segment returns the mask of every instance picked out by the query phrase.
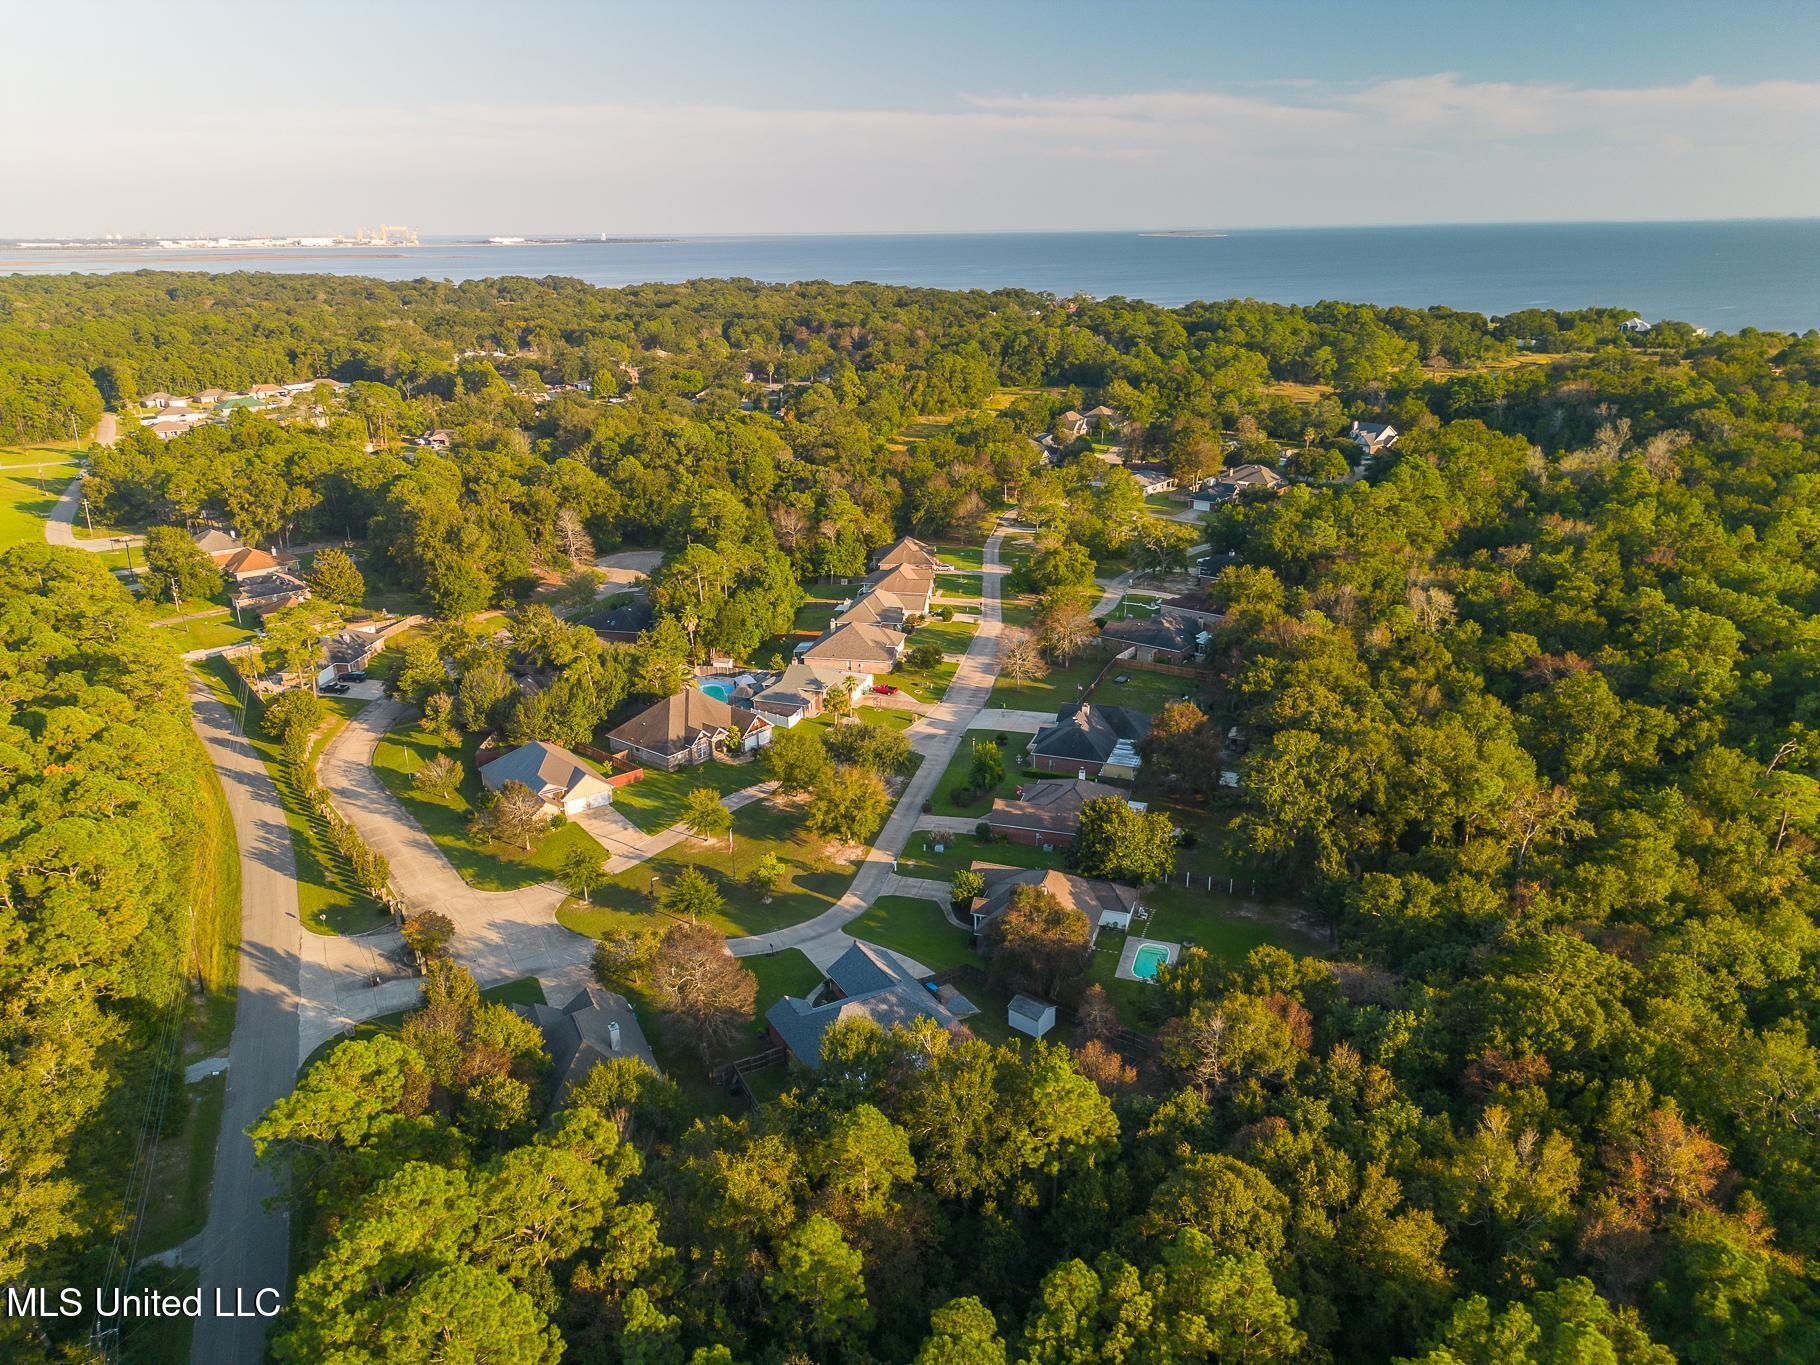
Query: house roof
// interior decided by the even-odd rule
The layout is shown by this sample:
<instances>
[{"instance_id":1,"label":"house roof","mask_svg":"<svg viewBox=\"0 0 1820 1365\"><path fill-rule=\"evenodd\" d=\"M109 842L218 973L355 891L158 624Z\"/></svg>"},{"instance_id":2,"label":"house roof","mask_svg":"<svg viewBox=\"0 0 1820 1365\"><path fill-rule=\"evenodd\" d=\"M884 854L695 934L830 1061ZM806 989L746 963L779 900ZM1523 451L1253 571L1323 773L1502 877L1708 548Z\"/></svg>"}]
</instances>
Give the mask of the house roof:
<instances>
[{"instance_id":1,"label":"house roof","mask_svg":"<svg viewBox=\"0 0 1820 1365\"><path fill-rule=\"evenodd\" d=\"M1002 798L995 800L986 821L993 826L1073 834L1079 826L1081 808L1085 801L1104 796L1124 797L1122 790L1092 780L1061 778L1036 781L1025 784L1016 798Z\"/></svg>"},{"instance_id":2,"label":"house roof","mask_svg":"<svg viewBox=\"0 0 1820 1365\"><path fill-rule=\"evenodd\" d=\"M673 696L657 701L609 733L612 739L652 752L668 755L690 749L704 733L716 739L736 727L743 733L761 718L749 709L735 707L696 688L688 687Z\"/></svg>"},{"instance_id":3,"label":"house roof","mask_svg":"<svg viewBox=\"0 0 1820 1365\"><path fill-rule=\"evenodd\" d=\"M1103 916L1107 914L1129 915L1137 906L1138 894L1135 888L1104 880L1085 878L1055 869L1022 869L975 863L972 868L983 875L986 885L983 897L972 913L982 922L994 918L1006 910L1017 886L1034 886L1050 894L1061 904L1081 911L1088 920L1092 931L1096 933Z\"/></svg>"},{"instance_id":4,"label":"house roof","mask_svg":"<svg viewBox=\"0 0 1820 1365\"><path fill-rule=\"evenodd\" d=\"M856 674L851 670L806 659L794 660L768 687L756 694L753 700L756 706L770 706L780 709L795 709L808 706L839 684L856 680Z\"/></svg>"},{"instance_id":5,"label":"house roof","mask_svg":"<svg viewBox=\"0 0 1820 1365\"><path fill-rule=\"evenodd\" d=\"M647 597L637 596L631 601L613 609L598 611L584 618L582 623L599 632L636 635L650 626L655 618L655 609Z\"/></svg>"},{"instance_id":6,"label":"house roof","mask_svg":"<svg viewBox=\"0 0 1820 1365\"><path fill-rule=\"evenodd\" d=\"M660 1070L629 1003L621 995L590 984L561 1008L546 1004L517 1005L517 1012L540 1027L552 1060L552 1075L557 1084L557 1104L561 1104L572 1086L580 1081L596 1063L628 1055L640 1059L654 1071ZM619 1024L618 1050L614 1049L610 1024Z\"/></svg>"},{"instance_id":7,"label":"house roof","mask_svg":"<svg viewBox=\"0 0 1820 1365\"><path fill-rule=\"evenodd\" d=\"M279 569L235 584L234 595L237 600L250 603L269 598L309 591L308 586L304 581Z\"/></svg>"},{"instance_id":8,"label":"house roof","mask_svg":"<svg viewBox=\"0 0 1820 1365\"><path fill-rule=\"evenodd\" d=\"M252 574L276 570L281 562L268 552L252 547L242 546L230 552L217 552L212 556L223 571L233 575Z\"/></svg>"},{"instance_id":9,"label":"house roof","mask_svg":"<svg viewBox=\"0 0 1820 1365\"><path fill-rule=\"evenodd\" d=\"M867 1018L886 1029L927 1017L947 1027L957 1026L957 1018L889 952L858 940L828 967L827 976L843 994L843 998L812 1006L806 999L785 995L766 1011L766 1019L799 1061L813 1069L820 1069L822 1036L836 1023L850 1018Z\"/></svg>"},{"instance_id":10,"label":"house roof","mask_svg":"<svg viewBox=\"0 0 1820 1365\"><path fill-rule=\"evenodd\" d=\"M236 537L217 529L211 529L196 536L194 542L198 548L212 556L219 553L236 551L244 547Z\"/></svg>"},{"instance_id":11,"label":"house roof","mask_svg":"<svg viewBox=\"0 0 1820 1365\"><path fill-rule=\"evenodd\" d=\"M1151 722L1147 715L1121 707L1099 706L1089 703L1074 703L1058 708L1056 723L1037 732L1030 745L1031 753L1058 759L1105 762L1121 741L1135 743L1148 735Z\"/></svg>"},{"instance_id":12,"label":"house roof","mask_svg":"<svg viewBox=\"0 0 1820 1365\"><path fill-rule=\"evenodd\" d=\"M907 617L923 613L928 605L926 598L908 596L888 591L870 591L858 598L839 618L841 624L870 624L883 622L894 623Z\"/></svg>"},{"instance_id":13,"label":"house roof","mask_svg":"<svg viewBox=\"0 0 1820 1365\"><path fill-rule=\"evenodd\" d=\"M1179 614L1192 618L1199 617L1210 621L1224 619L1224 613L1219 604L1202 592L1190 592L1164 600L1161 604L1161 611L1166 614Z\"/></svg>"},{"instance_id":14,"label":"house roof","mask_svg":"<svg viewBox=\"0 0 1820 1365\"><path fill-rule=\"evenodd\" d=\"M1039 1022L1048 1014L1054 1011L1055 1006L1051 1003L1030 995L1020 993L1013 996L1008 1005L1009 1014L1034 1022Z\"/></svg>"},{"instance_id":15,"label":"house roof","mask_svg":"<svg viewBox=\"0 0 1820 1365\"><path fill-rule=\"evenodd\" d=\"M1183 618L1160 612L1148 618L1134 618L1107 622L1101 632L1102 639L1129 644L1185 652L1194 649L1198 632Z\"/></svg>"},{"instance_id":16,"label":"house roof","mask_svg":"<svg viewBox=\"0 0 1820 1365\"><path fill-rule=\"evenodd\" d=\"M843 619L802 652L805 659L854 659L880 662L888 669L898 656L904 637L896 632L868 622Z\"/></svg>"},{"instance_id":17,"label":"house roof","mask_svg":"<svg viewBox=\"0 0 1820 1365\"><path fill-rule=\"evenodd\" d=\"M866 578L865 587L868 592L883 592L924 598L934 590L934 571L930 568L907 564L898 564L875 572Z\"/></svg>"},{"instance_id":18,"label":"house roof","mask_svg":"<svg viewBox=\"0 0 1820 1365\"><path fill-rule=\"evenodd\" d=\"M532 741L498 757L480 770L483 784L496 792L508 781L519 781L550 804L559 804L579 791L595 788L610 789L609 784L569 750L553 743Z\"/></svg>"},{"instance_id":19,"label":"house roof","mask_svg":"<svg viewBox=\"0 0 1820 1365\"><path fill-rule=\"evenodd\" d=\"M938 562L938 558L928 545L908 536L901 538L877 557L876 566L881 569L889 569L905 565L933 570Z\"/></svg>"}]
</instances>

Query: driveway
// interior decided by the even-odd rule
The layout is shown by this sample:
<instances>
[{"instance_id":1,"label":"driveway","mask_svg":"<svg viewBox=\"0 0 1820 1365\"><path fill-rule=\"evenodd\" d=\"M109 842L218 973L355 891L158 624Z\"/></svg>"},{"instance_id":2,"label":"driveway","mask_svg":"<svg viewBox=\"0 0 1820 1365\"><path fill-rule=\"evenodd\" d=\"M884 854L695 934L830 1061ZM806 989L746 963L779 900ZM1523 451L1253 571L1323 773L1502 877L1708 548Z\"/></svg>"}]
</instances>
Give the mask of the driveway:
<instances>
[{"instance_id":1,"label":"driveway","mask_svg":"<svg viewBox=\"0 0 1820 1365\"><path fill-rule=\"evenodd\" d=\"M238 734L234 714L191 680L192 721L220 777L233 822L241 866L241 932L235 1024L228 1053L228 1079L209 1206L199 1259L203 1304L213 1305L216 1290L254 1292L269 1285L283 1292L287 1286L288 1220L284 1212L268 1212L264 1202L278 1191L269 1172L256 1164L246 1129L292 1088L298 1063L299 946L303 931L299 917L293 849L278 794L263 763ZM205 1314L194 1326L192 1358L198 1365L262 1359L267 1319L219 1318Z\"/></svg>"}]
</instances>

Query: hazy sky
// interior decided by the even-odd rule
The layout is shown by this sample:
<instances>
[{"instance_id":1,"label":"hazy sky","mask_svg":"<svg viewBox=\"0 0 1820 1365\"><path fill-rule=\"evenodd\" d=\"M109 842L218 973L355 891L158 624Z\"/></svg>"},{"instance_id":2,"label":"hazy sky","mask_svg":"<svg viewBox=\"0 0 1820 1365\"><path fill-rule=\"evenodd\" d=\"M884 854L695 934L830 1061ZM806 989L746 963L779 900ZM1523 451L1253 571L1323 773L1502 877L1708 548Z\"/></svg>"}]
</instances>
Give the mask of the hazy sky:
<instances>
[{"instance_id":1,"label":"hazy sky","mask_svg":"<svg viewBox=\"0 0 1820 1365\"><path fill-rule=\"evenodd\" d=\"M0 14L0 234L339 232L386 220L435 233L680 233L1168 227L1820 215L1820 2L1768 0L1343 0L1246 4L891 0L500 4L245 0L235 3L11 3Z\"/></svg>"}]
</instances>

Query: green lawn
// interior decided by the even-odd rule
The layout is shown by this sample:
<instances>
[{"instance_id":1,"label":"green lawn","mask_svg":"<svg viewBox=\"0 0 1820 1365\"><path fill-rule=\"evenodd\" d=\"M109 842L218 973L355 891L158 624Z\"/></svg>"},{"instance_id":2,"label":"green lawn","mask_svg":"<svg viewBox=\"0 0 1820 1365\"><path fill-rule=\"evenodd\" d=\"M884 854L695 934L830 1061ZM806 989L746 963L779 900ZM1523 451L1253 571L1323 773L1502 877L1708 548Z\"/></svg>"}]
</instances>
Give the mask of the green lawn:
<instances>
[{"instance_id":1,"label":"green lawn","mask_svg":"<svg viewBox=\"0 0 1820 1365\"><path fill-rule=\"evenodd\" d=\"M984 557L984 545L964 545L953 543L940 543L932 546L941 562L962 573L978 573L983 569Z\"/></svg>"},{"instance_id":2,"label":"green lawn","mask_svg":"<svg viewBox=\"0 0 1820 1365\"><path fill-rule=\"evenodd\" d=\"M884 895L845 928L855 938L905 954L935 972L962 965L982 965L971 946L969 934L950 923L937 903L919 898Z\"/></svg>"},{"instance_id":3,"label":"green lawn","mask_svg":"<svg viewBox=\"0 0 1820 1365\"><path fill-rule=\"evenodd\" d=\"M901 667L890 675L888 681L913 698L926 704L939 704L959 667L955 661L945 659L933 668L919 671Z\"/></svg>"},{"instance_id":4,"label":"green lawn","mask_svg":"<svg viewBox=\"0 0 1820 1365\"><path fill-rule=\"evenodd\" d=\"M905 876L926 878L946 882L959 870L969 867L976 861L1019 867L1066 867L1065 854L1060 851L1045 853L1038 847L1001 842L983 843L973 833L939 834L927 830L915 832L898 861L898 871ZM943 851L937 853L932 846L936 843L943 843Z\"/></svg>"},{"instance_id":5,"label":"green lawn","mask_svg":"<svg viewBox=\"0 0 1820 1365\"><path fill-rule=\"evenodd\" d=\"M937 644L945 653L958 654L966 652L978 627L978 622L946 621L932 618L908 637L911 649L926 643Z\"/></svg>"},{"instance_id":6,"label":"green lawn","mask_svg":"<svg viewBox=\"0 0 1820 1365\"><path fill-rule=\"evenodd\" d=\"M883 728L901 731L909 729L919 717L916 712L880 705L871 705L863 703L854 709L853 715L863 723ZM824 713L801 723L823 731L836 723L835 718Z\"/></svg>"},{"instance_id":7,"label":"green lawn","mask_svg":"<svg viewBox=\"0 0 1820 1365\"><path fill-rule=\"evenodd\" d=\"M1107 660L1097 652L1091 650L1066 666L1052 665L1043 677L1018 683L1001 674L988 700L988 707L1045 711L1053 711L1062 706L1082 699L1086 688L1095 678Z\"/></svg>"},{"instance_id":8,"label":"green lawn","mask_svg":"<svg viewBox=\"0 0 1820 1365\"><path fill-rule=\"evenodd\" d=\"M1028 627L1034 619L1037 608L1036 598L1019 596L1002 598L1000 608L1001 619L1007 627Z\"/></svg>"},{"instance_id":9,"label":"green lawn","mask_svg":"<svg viewBox=\"0 0 1820 1365\"><path fill-rule=\"evenodd\" d=\"M935 583L938 596L979 600L983 593L982 573L937 573Z\"/></svg>"},{"instance_id":10,"label":"green lawn","mask_svg":"<svg viewBox=\"0 0 1820 1365\"><path fill-rule=\"evenodd\" d=\"M1020 757L1030 736L1007 732L1000 752L1005 762L1005 776L993 791L976 798L971 804L961 805L953 798L955 790L967 784L973 758L972 741L986 742L996 738L995 732L988 730L972 730L966 735L937 784L931 803L932 813L945 816L974 816L983 820L996 797L1012 798L1020 783L1031 779L1023 768Z\"/></svg>"},{"instance_id":11,"label":"green lawn","mask_svg":"<svg viewBox=\"0 0 1820 1365\"><path fill-rule=\"evenodd\" d=\"M689 792L697 787L710 787L722 796L765 781L767 777L762 762L735 764L713 760L672 773L647 768L643 779L614 790L614 808L642 830L655 833L676 823Z\"/></svg>"},{"instance_id":12,"label":"green lawn","mask_svg":"<svg viewBox=\"0 0 1820 1365\"><path fill-rule=\"evenodd\" d=\"M797 949L792 948L769 954L743 958L739 961L758 978L759 986L755 1004L756 1030L762 1034L764 1030L763 1017L768 1008L784 995L806 997L822 982L823 974L806 955Z\"/></svg>"},{"instance_id":13,"label":"green lawn","mask_svg":"<svg viewBox=\"0 0 1820 1365\"><path fill-rule=\"evenodd\" d=\"M44 523L76 471L73 465L38 469L0 470L0 550L22 543L44 543ZM8 451L5 457L8 463L30 462L26 451Z\"/></svg>"},{"instance_id":14,"label":"green lawn","mask_svg":"<svg viewBox=\"0 0 1820 1365\"><path fill-rule=\"evenodd\" d=\"M1174 676L1119 665L1112 668L1089 699L1108 705L1115 705L1156 715L1168 704L1186 699L1204 701L1200 679ZM1120 683L1113 680L1122 676L1128 680Z\"/></svg>"},{"instance_id":15,"label":"green lawn","mask_svg":"<svg viewBox=\"0 0 1820 1365\"><path fill-rule=\"evenodd\" d=\"M580 824L569 823L547 830L530 852L474 837L469 831L469 820L484 792L475 758L479 737L471 735L457 744L413 727L388 734L375 749L373 764L383 783L404 805L468 884L484 891L510 890L551 881L567 855L576 848L589 850L603 862L609 855ZM461 788L447 796L433 796L416 790L411 775L438 753L450 754L463 765Z\"/></svg>"},{"instance_id":16,"label":"green lawn","mask_svg":"<svg viewBox=\"0 0 1820 1365\"><path fill-rule=\"evenodd\" d=\"M656 877L658 894L688 866L697 867L718 887L726 904L704 921L730 937L762 934L809 919L834 905L852 880L854 867L828 859L819 840L802 829L802 811L798 806L780 807L761 800L734 812L732 854L724 838L708 841L688 837L649 860L612 877L585 902L571 900L558 914L559 921L575 932L597 937L613 930L640 925L663 927L669 922L654 904L652 880ZM775 854L785 867L785 876L768 901L748 881L756 863L767 853Z\"/></svg>"},{"instance_id":17,"label":"green lawn","mask_svg":"<svg viewBox=\"0 0 1820 1365\"><path fill-rule=\"evenodd\" d=\"M178 622L160 627L174 639L181 653L241 644L256 638L256 631L235 623L230 612L224 608L219 614L200 619Z\"/></svg>"},{"instance_id":18,"label":"green lawn","mask_svg":"<svg viewBox=\"0 0 1820 1365\"><path fill-rule=\"evenodd\" d=\"M381 926L390 917L380 906L358 890L344 859L330 838L326 823L309 805L292 780L278 741L265 735L260 726L264 706L254 697L243 713L243 728L247 741L264 762L276 786L291 833L296 863L300 916L306 928L320 934L357 933ZM219 700L238 712L244 687L228 662L217 657L202 664L201 677ZM324 697L330 719L318 736L311 761L354 713L366 704L358 700Z\"/></svg>"}]
</instances>

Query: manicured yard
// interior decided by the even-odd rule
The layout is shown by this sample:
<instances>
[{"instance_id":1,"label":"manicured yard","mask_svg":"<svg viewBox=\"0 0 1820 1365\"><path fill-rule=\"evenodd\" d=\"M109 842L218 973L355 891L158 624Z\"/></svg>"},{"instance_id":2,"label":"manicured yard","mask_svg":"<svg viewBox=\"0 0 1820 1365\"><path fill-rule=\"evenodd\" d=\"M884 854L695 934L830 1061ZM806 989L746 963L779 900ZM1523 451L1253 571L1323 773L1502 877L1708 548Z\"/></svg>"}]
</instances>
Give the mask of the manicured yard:
<instances>
[{"instance_id":1,"label":"manicured yard","mask_svg":"<svg viewBox=\"0 0 1820 1365\"><path fill-rule=\"evenodd\" d=\"M984 545L964 545L953 543L939 543L931 546L940 561L954 571L962 573L978 573L984 567Z\"/></svg>"},{"instance_id":2,"label":"manicured yard","mask_svg":"<svg viewBox=\"0 0 1820 1365\"><path fill-rule=\"evenodd\" d=\"M319 934L354 934L378 927L388 919L387 912L357 889L349 869L329 835L325 821L314 811L293 782L278 741L262 731L263 705L254 697L244 709L242 727L248 743L264 761L277 789L291 833L296 864L300 915L305 927ZM239 712L244 688L228 662L217 657L202 665L201 677L220 701ZM329 717L312 748L312 761L354 713L367 703L352 699L324 697Z\"/></svg>"},{"instance_id":3,"label":"manicured yard","mask_svg":"<svg viewBox=\"0 0 1820 1365\"><path fill-rule=\"evenodd\" d=\"M763 762L730 763L712 759L702 764L683 768L673 773L648 768L641 779L615 790L613 808L645 832L661 831L676 823L689 792L698 787L709 787L722 796L766 781Z\"/></svg>"},{"instance_id":4,"label":"manicured yard","mask_svg":"<svg viewBox=\"0 0 1820 1365\"><path fill-rule=\"evenodd\" d=\"M986 743L996 738L995 732L987 730L968 731L938 783L931 799L932 813L945 816L976 816L983 819L996 797L1012 797L1020 783L1031 779L1021 765L1021 756L1030 736L1007 732L1001 751L1005 764L1005 776L993 791L982 795L969 804L961 805L954 798L955 789L966 787L973 759L972 742Z\"/></svg>"},{"instance_id":5,"label":"manicured yard","mask_svg":"<svg viewBox=\"0 0 1820 1365\"><path fill-rule=\"evenodd\" d=\"M969 867L976 861L1019 867L1066 867L1065 853L1059 851L1046 853L1038 847L1001 842L982 843L975 834L940 834L929 831L915 832L898 861L898 871L905 876L927 878L945 882L951 880L956 871ZM943 851L937 853L932 846L936 843L943 843Z\"/></svg>"},{"instance_id":6,"label":"manicured yard","mask_svg":"<svg viewBox=\"0 0 1820 1365\"><path fill-rule=\"evenodd\" d=\"M588 849L603 862L609 855L579 824L567 823L547 831L530 852L474 837L469 831L469 821L484 791L475 761L478 738L471 736L456 744L413 727L388 734L375 749L373 764L383 783L404 805L468 884L485 891L509 890L550 881L572 849ZM411 776L436 754L448 754L462 763L463 777L458 790L446 796L434 796L416 790Z\"/></svg>"},{"instance_id":7,"label":"manicured yard","mask_svg":"<svg viewBox=\"0 0 1820 1365\"><path fill-rule=\"evenodd\" d=\"M972 949L969 934L948 922L940 905L926 899L898 896L881 896L859 917L846 926L846 931L857 939L903 953L934 972L961 965L980 965L980 960Z\"/></svg>"},{"instance_id":8,"label":"manicured yard","mask_svg":"<svg viewBox=\"0 0 1820 1365\"><path fill-rule=\"evenodd\" d=\"M1034 618L1037 608L1036 599L1032 597L1015 596L1002 598L1000 607L1001 619L1007 627L1028 627Z\"/></svg>"},{"instance_id":9,"label":"manicured yard","mask_svg":"<svg viewBox=\"0 0 1820 1365\"><path fill-rule=\"evenodd\" d=\"M947 654L960 654L966 652L978 627L978 622L946 621L932 618L908 637L911 649L926 643L936 644Z\"/></svg>"},{"instance_id":10,"label":"manicured yard","mask_svg":"<svg viewBox=\"0 0 1820 1365\"><path fill-rule=\"evenodd\" d=\"M236 624L229 610L224 609L217 614L203 618L177 622L159 626L174 639L180 652L219 648L244 643L255 638L256 632L250 628Z\"/></svg>"},{"instance_id":11,"label":"manicured yard","mask_svg":"<svg viewBox=\"0 0 1820 1365\"><path fill-rule=\"evenodd\" d=\"M931 669L919 671L901 667L889 676L889 682L917 700L931 705L940 703L959 666L954 660L945 659Z\"/></svg>"},{"instance_id":12,"label":"manicured yard","mask_svg":"<svg viewBox=\"0 0 1820 1365\"><path fill-rule=\"evenodd\" d=\"M803 829L800 806L779 807L762 800L734 812L733 853L729 854L725 838L708 841L688 837L649 860L616 875L595 890L588 903L572 900L557 915L560 922L576 932L597 937L614 930L642 925L663 928L670 922L657 907L652 893L673 882L687 866L699 868L716 886L726 901L721 911L704 920L729 937L762 934L815 917L835 903L850 884L855 868L827 857L820 840ZM767 901L748 881L757 862L768 853L778 856L786 875Z\"/></svg>"},{"instance_id":13,"label":"manicured yard","mask_svg":"<svg viewBox=\"0 0 1820 1365\"><path fill-rule=\"evenodd\" d=\"M938 573L935 580L936 592L939 597L974 599L980 598L982 594L982 575L978 573Z\"/></svg>"},{"instance_id":14,"label":"manicured yard","mask_svg":"<svg viewBox=\"0 0 1820 1365\"><path fill-rule=\"evenodd\" d=\"M740 963L758 978L759 985L755 1005L755 1029L762 1035L765 1029L763 1018L767 1009L784 995L806 997L822 982L823 974L805 954L797 949L791 948L768 954L743 958Z\"/></svg>"},{"instance_id":15,"label":"manicured yard","mask_svg":"<svg viewBox=\"0 0 1820 1365\"><path fill-rule=\"evenodd\" d=\"M1111 669L1090 696L1090 700L1109 705L1115 705L1156 715L1168 704L1186 699L1201 700L1202 679L1175 676L1133 668L1120 664ZM1115 682L1118 677L1124 677L1126 682Z\"/></svg>"},{"instance_id":16,"label":"manicured yard","mask_svg":"<svg viewBox=\"0 0 1820 1365\"><path fill-rule=\"evenodd\" d=\"M1107 660L1096 651L1089 651L1066 666L1051 664L1047 673L1042 677L1018 683L1001 674L997 680L987 706L1029 710L1053 711L1059 707L1082 699L1086 688L1095 678Z\"/></svg>"}]
</instances>

